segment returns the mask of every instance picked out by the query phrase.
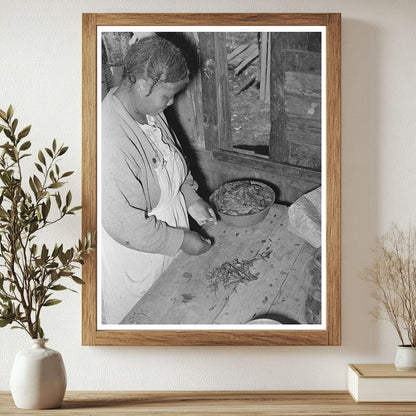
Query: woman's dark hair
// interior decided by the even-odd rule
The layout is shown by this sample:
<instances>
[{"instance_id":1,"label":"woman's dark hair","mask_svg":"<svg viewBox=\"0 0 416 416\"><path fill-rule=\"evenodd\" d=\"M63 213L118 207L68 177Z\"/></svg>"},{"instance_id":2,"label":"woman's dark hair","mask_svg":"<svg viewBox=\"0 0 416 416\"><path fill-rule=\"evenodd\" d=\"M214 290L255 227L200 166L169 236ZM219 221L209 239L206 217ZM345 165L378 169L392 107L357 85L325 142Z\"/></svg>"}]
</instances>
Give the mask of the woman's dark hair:
<instances>
[{"instance_id":1,"label":"woman's dark hair","mask_svg":"<svg viewBox=\"0 0 416 416\"><path fill-rule=\"evenodd\" d=\"M152 84L149 93L150 94L154 86L159 82L174 83L181 81L188 82L189 78L189 70L185 59L180 49L167 40L157 36L150 36L141 39L132 45L129 49L124 60L124 66L123 79L128 79L131 83L135 83L139 79L150 80Z\"/></svg>"}]
</instances>

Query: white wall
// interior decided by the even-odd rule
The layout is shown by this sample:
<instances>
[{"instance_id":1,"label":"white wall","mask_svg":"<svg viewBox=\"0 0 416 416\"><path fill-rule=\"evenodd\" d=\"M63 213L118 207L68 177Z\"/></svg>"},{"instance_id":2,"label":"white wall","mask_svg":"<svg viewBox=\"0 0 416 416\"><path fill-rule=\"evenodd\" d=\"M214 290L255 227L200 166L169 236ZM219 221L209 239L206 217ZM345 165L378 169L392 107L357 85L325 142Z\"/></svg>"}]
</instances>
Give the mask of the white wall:
<instances>
[{"instance_id":1,"label":"white wall","mask_svg":"<svg viewBox=\"0 0 416 416\"><path fill-rule=\"evenodd\" d=\"M416 2L412 0L226 0L212 0L208 2L160 0L147 1L143 0L0 0L0 108L4 109L12 103L22 124L33 124L31 138L35 149L48 144L55 137L71 146L64 164L77 172L69 184L79 203L81 177L81 12L342 12L342 347L81 347L81 297L75 294L65 294L63 303L45 311L44 322L50 346L62 352L68 373L68 390L142 390L346 389L346 364L352 362L392 362L397 341L392 328L386 323L374 321L369 315L372 305L369 288L359 279L359 272L369 261L375 236L387 229L392 220L403 226L415 221L416 191L415 137L416 91L415 74ZM15 352L26 347L28 337L24 333L6 328L0 330L0 390L7 390L10 371ZM80 233L80 215L54 230L49 236L51 241L60 240L69 244L77 239Z\"/></svg>"}]
</instances>

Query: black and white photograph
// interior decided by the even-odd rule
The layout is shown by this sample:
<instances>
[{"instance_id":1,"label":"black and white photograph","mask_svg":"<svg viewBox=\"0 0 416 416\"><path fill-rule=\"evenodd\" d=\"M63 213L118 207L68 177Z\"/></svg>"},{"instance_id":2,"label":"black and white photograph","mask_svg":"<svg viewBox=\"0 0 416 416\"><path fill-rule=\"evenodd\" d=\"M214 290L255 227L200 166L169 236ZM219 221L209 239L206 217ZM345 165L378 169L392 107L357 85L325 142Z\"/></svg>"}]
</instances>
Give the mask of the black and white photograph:
<instances>
[{"instance_id":1,"label":"black and white photograph","mask_svg":"<svg viewBox=\"0 0 416 416\"><path fill-rule=\"evenodd\" d=\"M138 27L101 28L97 35L97 134L97 324L99 329L219 329L325 329L326 317L326 47L326 32L323 26L218 28L208 31L203 28L144 28Z\"/></svg>"}]
</instances>

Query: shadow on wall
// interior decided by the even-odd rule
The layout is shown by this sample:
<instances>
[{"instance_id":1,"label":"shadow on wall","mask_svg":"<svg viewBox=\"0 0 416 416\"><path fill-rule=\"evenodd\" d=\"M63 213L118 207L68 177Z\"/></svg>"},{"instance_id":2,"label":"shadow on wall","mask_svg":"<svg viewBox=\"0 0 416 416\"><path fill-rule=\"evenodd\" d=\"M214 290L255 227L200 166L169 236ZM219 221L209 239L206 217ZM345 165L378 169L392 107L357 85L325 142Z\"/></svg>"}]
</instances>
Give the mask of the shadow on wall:
<instances>
[{"instance_id":1,"label":"shadow on wall","mask_svg":"<svg viewBox=\"0 0 416 416\"><path fill-rule=\"evenodd\" d=\"M180 48L186 60L190 73L190 79L192 80L194 76L198 73L200 65L199 57L197 49L196 42L190 35L185 35L184 32L158 32L158 36L162 37L168 40Z\"/></svg>"},{"instance_id":2,"label":"shadow on wall","mask_svg":"<svg viewBox=\"0 0 416 416\"><path fill-rule=\"evenodd\" d=\"M374 236L378 233L379 211L377 202L383 190L378 178L381 167L379 163L380 144L378 140L380 125L380 71L377 64L380 60L380 30L366 22L352 19L342 19L342 26L342 190L342 282L342 346L349 348L351 353L375 355L381 342L374 320L370 315L372 304L369 300L371 291L367 283L360 278L360 271L371 262L371 249L374 245Z\"/></svg>"},{"instance_id":3,"label":"shadow on wall","mask_svg":"<svg viewBox=\"0 0 416 416\"><path fill-rule=\"evenodd\" d=\"M197 45L197 41L191 34L182 32L170 32L166 33L162 32L158 32L158 36L165 38L177 46L182 52L186 60L189 69L190 75L189 74L190 81L186 88L186 90L190 88L191 84L198 83L197 77L200 72L200 59ZM183 90L175 99L175 105L169 107L164 111L171 127L179 138L182 146L190 147L191 146L189 134L181 122L181 114L178 113L177 105L178 97L185 93ZM192 110L195 111L194 107Z\"/></svg>"}]
</instances>

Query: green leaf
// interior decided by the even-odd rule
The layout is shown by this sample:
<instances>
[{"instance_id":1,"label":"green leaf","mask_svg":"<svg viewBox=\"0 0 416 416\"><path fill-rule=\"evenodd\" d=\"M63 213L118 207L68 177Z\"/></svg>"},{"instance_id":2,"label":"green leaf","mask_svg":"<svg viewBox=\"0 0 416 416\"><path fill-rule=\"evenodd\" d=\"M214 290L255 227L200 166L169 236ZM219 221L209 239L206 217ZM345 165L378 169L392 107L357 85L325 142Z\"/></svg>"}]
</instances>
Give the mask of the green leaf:
<instances>
[{"instance_id":1,"label":"green leaf","mask_svg":"<svg viewBox=\"0 0 416 416\"><path fill-rule=\"evenodd\" d=\"M30 148L31 146L31 142L29 141L27 141L23 143L20 147L20 151L24 151Z\"/></svg>"},{"instance_id":2,"label":"green leaf","mask_svg":"<svg viewBox=\"0 0 416 416\"><path fill-rule=\"evenodd\" d=\"M63 277L69 277L73 276L73 272L69 271L61 271L60 276Z\"/></svg>"},{"instance_id":3,"label":"green leaf","mask_svg":"<svg viewBox=\"0 0 416 416\"><path fill-rule=\"evenodd\" d=\"M42 184L38 177L35 175L33 175L33 179L34 183L35 184L38 191L41 191L43 187L42 188Z\"/></svg>"},{"instance_id":4,"label":"green leaf","mask_svg":"<svg viewBox=\"0 0 416 416\"><path fill-rule=\"evenodd\" d=\"M53 171L51 169L49 176L49 177L54 184L57 180L55 177L55 175Z\"/></svg>"},{"instance_id":5,"label":"green leaf","mask_svg":"<svg viewBox=\"0 0 416 416\"><path fill-rule=\"evenodd\" d=\"M13 322L13 318L11 317L7 317L9 318L0 318L0 327L4 327L8 325L12 322Z\"/></svg>"},{"instance_id":6,"label":"green leaf","mask_svg":"<svg viewBox=\"0 0 416 416\"><path fill-rule=\"evenodd\" d=\"M41 254L41 258L42 262L45 262L48 255L48 250L45 244L42 245Z\"/></svg>"},{"instance_id":7,"label":"green leaf","mask_svg":"<svg viewBox=\"0 0 416 416\"><path fill-rule=\"evenodd\" d=\"M64 264L66 263L67 257L66 259L66 254L64 252L60 251L58 254L58 257L61 263Z\"/></svg>"},{"instance_id":8,"label":"green leaf","mask_svg":"<svg viewBox=\"0 0 416 416\"><path fill-rule=\"evenodd\" d=\"M38 326L38 334L39 338L42 338L40 339L44 338L44 332L39 323Z\"/></svg>"},{"instance_id":9,"label":"green leaf","mask_svg":"<svg viewBox=\"0 0 416 416\"><path fill-rule=\"evenodd\" d=\"M71 279L76 283L82 285L86 284L85 283L83 280L76 276L72 276Z\"/></svg>"},{"instance_id":10,"label":"green leaf","mask_svg":"<svg viewBox=\"0 0 416 416\"><path fill-rule=\"evenodd\" d=\"M61 197L59 193L57 193L54 195L55 197L58 208L60 208L62 206L62 202Z\"/></svg>"},{"instance_id":11,"label":"green leaf","mask_svg":"<svg viewBox=\"0 0 416 416\"><path fill-rule=\"evenodd\" d=\"M4 130L4 134L10 139L12 139L13 136L12 135L11 131L9 129L5 128Z\"/></svg>"},{"instance_id":12,"label":"green leaf","mask_svg":"<svg viewBox=\"0 0 416 416\"><path fill-rule=\"evenodd\" d=\"M17 136L19 140L27 136L29 133L31 129L31 125L27 126L23 129L21 131L18 135L19 136Z\"/></svg>"},{"instance_id":13,"label":"green leaf","mask_svg":"<svg viewBox=\"0 0 416 416\"><path fill-rule=\"evenodd\" d=\"M59 247L56 243L55 246L55 247L53 251L53 258L57 258L55 257L58 256L63 250L63 245L62 243Z\"/></svg>"},{"instance_id":14,"label":"green leaf","mask_svg":"<svg viewBox=\"0 0 416 416\"><path fill-rule=\"evenodd\" d=\"M10 105L7 111L7 121L11 121L11 119L14 113L14 109L12 105Z\"/></svg>"},{"instance_id":15,"label":"green leaf","mask_svg":"<svg viewBox=\"0 0 416 416\"><path fill-rule=\"evenodd\" d=\"M31 252L33 256L36 256L37 252L37 246L38 245L34 244L30 247Z\"/></svg>"},{"instance_id":16,"label":"green leaf","mask_svg":"<svg viewBox=\"0 0 416 416\"><path fill-rule=\"evenodd\" d=\"M41 205L42 214L42 218L46 221L47 218L50 211L50 204L45 203Z\"/></svg>"},{"instance_id":17,"label":"green leaf","mask_svg":"<svg viewBox=\"0 0 416 416\"><path fill-rule=\"evenodd\" d=\"M29 180L29 185L36 198L38 193L37 189L35 185L32 177L30 177Z\"/></svg>"},{"instance_id":18,"label":"green leaf","mask_svg":"<svg viewBox=\"0 0 416 416\"><path fill-rule=\"evenodd\" d=\"M62 300L56 299L49 299L42 305L46 307L47 306L52 306L58 304L62 302Z\"/></svg>"},{"instance_id":19,"label":"green leaf","mask_svg":"<svg viewBox=\"0 0 416 416\"><path fill-rule=\"evenodd\" d=\"M38 158L41 163L46 166L46 161L43 153L40 149L38 153Z\"/></svg>"},{"instance_id":20,"label":"green leaf","mask_svg":"<svg viewBox=\"0 0 416 416\"><path fill-rule=\"evenodd\" d=\"M52 270L50 276L51 276L51 280L52 282L59 279L59 277L56 272L56 270Z\"/></svg>"},{"instance_id":21,"label":"green leaf","mask_svg":"<svg viewBox=\"0 0 416 416\"><path fill-rule=\"evenodd\" d=\"M58 246L56 242L53 250L51 256L53 259L57 256L58 250Z\"/></svg>"},{"instance_id":22,"label":"green leaf","mask_svg":"<svg viewBox=\"0 0 416 416\"><path fill-rule=\"evenodd\" d=\"M63 182L55 182L48 186L48 188L54 189L59 188L65 185L65 183Z\"/></svg>"},{"instance_id":23,"label":"green leaf","mask_svg":"<svg viewBox=\"0 0 416 416\"><path fill-rule=\"evenodd\" d=\"M27 199L28 204L31 204L32 202L32 198L31 194L26 192L25 195L26 201Z\"/></svg>"},{"instance_id":24,"label":"green leaf","mask_svg":"<svg viewBox=\"0 0 416 416\"><path fill-rule=\"evenodd\" d=\"M41 172L42 173L43 173L43 169L41 165L40 164L35 162L34 165L36 166L37 170Z\"/></svg>"},{"instance_id":25,"label":"green leaf","mask_svg":"<svg viewBox=\"0 0 416 416\"><path fill-rule=\"evenodd\" d=\"M71 208L69 212L67 213L70 214L74 214L76 210L77 211L82 209L82 206L76 206L72 208Z\"/></svg>"},{"instance_id":26,"label":"green leaf","mask_svg":"<svg viewBox=\"0 0 416 416\"><path fill-rule=\"evenodd\" d=\"M60 291L69 289L65 286L61 285L57 284L59 285L55 285L50 288L52 290Z\"/></svg>"},{"instance_id":27,"label":"green leaf","mask_svg":"<svg viewBox=\"0 0 416 416\"><path fill-rule=\"evenodd\" d=\"M72 200L72 196L71 191L68 191L67 195L66 196L66 205L67 207L71 204Z\"/></svg>"},{"instance_id":28,"label":"green leaf","mask_svg":"<svg viewBox=\"0 0 416 416\"><path fill-rule=\"evenodd\" d=\"M56 139L53 139L52 148L54 153L55 151L56 153L57 142L56 144Z\"/></svg>"},{"instance_id":29,"label":"green leaf","mask_svg":"<svg viewBox=\"0 0 416 416\"><path fill-rule=\"evenodd\" d=\"M0 299L4 302L6 302L10 300L12 298L6 294L1 294L0 292Z\"/></svg>"},{"instance_id":30,"label":"green leaf","mask_svg":"<svg viewBox=\"0 0 416 416\"><path fill-rule=\"evenodd\" d=\"M14 119L16 120L13 120L11 127L12 128L12 132L14 133L17 127L18 123L18 119Z\"/></svg>"},{"instance_id":31,"label":"green leaf","mask_svg":"<svg viewBox=\"0 0 416 416\"><path fill-rule=\"evenodd\" d=\"M62 147L59 152L58 156L60 156L64 154L65 154L68 149L67 145L66 147Z\"/></svg>"},{"instance_id":32,"label":"green leaf","mask_svg":"<svg viewBox=\"0 0 416 416\"><path fill-rule=\"evenodd\" d=\"M31 223L30 222L29 229L30 234L32 234L38 230L39 229L39 225L36 221Z\"/></svg>"},{"instance_id":33,"label":"green leaf","mask_svg":"<svg viewBox=\"0 0 416 416\"><path fill-rule=\"evenodd\" d=\"M0 110L0 116L6 123L7 121L7 114L2 110Z\"/></svg>"},{"instance_id":34,"label":"green leaf","mask_svg":"<svg viewBox=\"0 0 416 416\"><path fill-rule=\"evenodd\" d=\"M69 172L66 172L60 177L63 178L67 177L73 174L75 172L73 171L67 171Z\"/></svg>"},{"instance_id":35,"label":"green leaf","mask_svg":"<svg viewBox=\"0 0 416 416\"><path fill-rule=\"evenodd\" d=\"M53 151L52 153L51 149L47 148L45 148L46 153L52 158L53 158Z\"/></svg>"}]
</instances>

